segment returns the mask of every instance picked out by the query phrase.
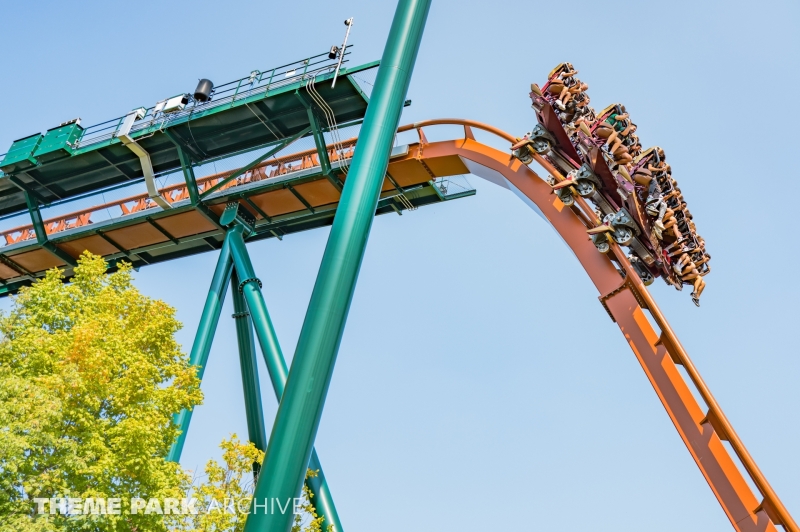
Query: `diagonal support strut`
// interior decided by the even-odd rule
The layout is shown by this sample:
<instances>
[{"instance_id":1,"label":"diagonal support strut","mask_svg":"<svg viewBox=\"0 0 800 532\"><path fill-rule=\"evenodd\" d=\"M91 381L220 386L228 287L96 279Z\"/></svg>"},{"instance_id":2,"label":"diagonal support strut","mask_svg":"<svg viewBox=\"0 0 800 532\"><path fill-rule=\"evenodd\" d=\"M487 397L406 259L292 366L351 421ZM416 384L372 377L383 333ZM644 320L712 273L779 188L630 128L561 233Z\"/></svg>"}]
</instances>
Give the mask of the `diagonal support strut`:
<instances>
[{"instance_id":1,"label":"diagonal support strut","mask_svg":"<svg viewBox=\"0 0 800 532\"><path fill-rule=\"evenodd\" d=\"M281 500L291 499L298 496L311 455L344 328L389 160L390 154L430 6L430 0L399 0L378 72L374 90L368 107L348 178L345 183L301 332L291 370L272 430L266 455L256 487L253 502L275 497ZM290 513L254 513L259 507L251 505L244 532L290 532L294 516Z\"/></svg>"},{"instance_id":2,"label":"diagonal support strut","mask_svg":"<svg viewBox=\"0 0 800 532\"><path fill-rule=\"evenodd\" d=\"M244 174L268 158L274 155L311 131L311 126L308 126L293 136L283 140L264 154L257 158L249 164L233 173L229 176L221 180L212 187L204 191L200 196L201 199L204 199L224 186L228 183Z\"/></svg>"},{"instance_id":3,"label":"diagonal support strut","mask_svg":"<svg viewBox=\"0 0 800 532\"><path fill-rule=\"evenodd\" d=\"M289 372L261 291L261 284L256 276L243 239L243 227L239 225L230 230L226 239L230 242L231 252L237 272L242 279L238 288L246 300L277 399L281 401ZM312 449L306 468L318 471L317 477L306 479L306 483L314 495L313 500L318 515L325 518L324 524L325 528L332 524L334 532L342 532L343 529L316 451Z\"/></svg>"},{"instance_id":4,"label":"diagonal support strut","mask_svg":"<svg viewBox=\"0 0 800 532\"><path fill-rule=\"evenodd\" d=\"M253 344L251 322L255 329L276 397L280 403L288 373L288 369L273 326L244 242L243 235L250 230L249 224L239 216L230 216L231 210L236 213L239 205L235 203L228 206L222 218L234 227L228 230L219 257L190 356L190 363L199 366L198 376L201 380L207 363L214 334L219 320L229 281L232 285L243 384L247 414L249 438L257 448L264 450L267 446L260 395L257 369L252 348ZM312 493L318 516L324 517L326 525L332 525L335 532L343 531L323 470L314 449L306 467L319 472L316 477L305 480ZM175 416L174 421L181 431L169 453L168 461L179 462L191 418L192 412L185 410ZM258 475L258 468L254 466L254 474Z\"/></svg>"},{"instance_id":5,"label":"diagonal support strut","mask_svg":"<svg viewBox=\"0 0 800 532\"><path fill-rule=\"evenodd\" d=\"M197 375L201 381L207 363L214 335L216 331L233 268L229 244L227 237L223 243L203 310L195 339L190 354L190 364L198 366ZM180 428L180 433L169 452L167 459L174 462L179 462L185 441L192 414L192 410L184 410L175 416L173 421Z\"/></svg>"},{"instance_id":6,"label":"diagonal support strut","mask_svg":"<svg viewBox=\"0 0 800 532\"><path fill-rule=\"evenodd\" d=\"M266 451L267 441L257 364L254 347L253 330L252 320L243 296L239 291L240 279L235 268L231 277L231 288L233 299L234 312L233 317L236 325L240 367L241 372L249 439L258 450ZM256 479L260 469L260 464L254 462L253 467L254 475Z\"/></svg>"}]
</instances>

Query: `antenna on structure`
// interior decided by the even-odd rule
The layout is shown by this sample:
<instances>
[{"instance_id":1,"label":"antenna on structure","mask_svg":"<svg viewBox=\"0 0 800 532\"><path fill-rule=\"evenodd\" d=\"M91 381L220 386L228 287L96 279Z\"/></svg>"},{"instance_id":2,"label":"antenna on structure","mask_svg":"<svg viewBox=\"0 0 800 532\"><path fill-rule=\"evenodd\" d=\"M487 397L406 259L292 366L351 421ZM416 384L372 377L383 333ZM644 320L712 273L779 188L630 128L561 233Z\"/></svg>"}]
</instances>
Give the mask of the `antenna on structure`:
<instances>
[{"instance_id":1,"label":"antenna on structure","mask_svg":"<svg viewBox=\"0 0 800 532\"><path fill-rule=\"evenodd\" d=\"M337 64L331 87L334 88L336 84L336 82L340 68L342 64L346 49L348 36L349 36L350 30L353 24L353 17L352 17L344 21L344 23L347 27L346 33L344 39L342 46L338 51L339 60ZM335 58L334 51L334 46L329 55L332 59Z\"/></svg>"}]
</instances>

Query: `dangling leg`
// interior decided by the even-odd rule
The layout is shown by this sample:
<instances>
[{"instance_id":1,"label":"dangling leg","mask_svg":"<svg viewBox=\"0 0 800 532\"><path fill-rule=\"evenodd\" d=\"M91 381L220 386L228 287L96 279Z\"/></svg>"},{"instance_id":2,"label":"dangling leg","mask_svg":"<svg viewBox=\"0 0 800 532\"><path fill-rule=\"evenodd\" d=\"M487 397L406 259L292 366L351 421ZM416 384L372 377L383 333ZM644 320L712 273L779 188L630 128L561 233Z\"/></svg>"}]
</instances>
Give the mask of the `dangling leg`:
<instances>
[{"instance_id":1,"label":"dangling leg","mask_svg":"<svg viewBox=\"0 0 800 532\"><path fill-rule=\"evenodd\" d=\"M703 291L705 287L705 282L702 276L698 276L695 280L694 287L696 295L699 298Z\"/></svg>"},{"instance_id":2,"label":"dangling leg","mask_svg":"<svg viewBox=\"0 0 800 532\"><path fill-rule=\"evenodd\" d=\"M684 253L680 257L673 266L674 271L680 276L683 277L683 273L685 268L687 264L691 262L690 257Z\"/></svg>"},{"instance_id":3,"label":"dangling leg","mask_svg":"<svg viewBox=\"0 0 800 532\"><path fill-rule=\"evenodd\" d=\"M698 275L694 283L694 290L691 295L692 295L692 300L695 304L698 308L700 304L699 299L705 287L705 283L702 276Z\"/></svg>"},{"instance_id":4,"label":"dangling leg","mask_svg":"<svg viewBox=\"0 0 800 532\"><path fill-rule=\"evenodd\" d=\"M648 204L646 208L648 214L657 214L657 217L653 224L653 228L657 238L663 241L663 232L665 228L662 220L666 210L666 205L661 199L656 199L656 200Z\"/></svg>"}]
</instances>

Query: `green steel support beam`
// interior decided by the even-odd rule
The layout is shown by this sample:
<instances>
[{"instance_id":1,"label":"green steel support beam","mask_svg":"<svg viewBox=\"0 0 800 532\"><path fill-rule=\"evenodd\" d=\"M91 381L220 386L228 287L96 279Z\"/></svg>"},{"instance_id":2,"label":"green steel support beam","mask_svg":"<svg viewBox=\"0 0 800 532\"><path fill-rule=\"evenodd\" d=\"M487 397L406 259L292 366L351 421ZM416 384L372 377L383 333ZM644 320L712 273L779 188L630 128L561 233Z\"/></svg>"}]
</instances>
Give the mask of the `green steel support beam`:
<instances>
[{"instance_id":1,"label":"green steel support beam","mask_svg":"<svg viewBox=\"0 0 800 532\"><path fill-rule=\"evenodd\" d=\"M321 171L336 189L341 192L342 188L342 183L337 179L332 170L325 140L321 129L318 124L317 118L312 105L308 103L304 95L298 90L294 93L306 109L308 118L312 128L312 132L320 163Z\"/></svg>"},{"instance_id":2,"label":"green steel support beam","mask_svg":"<svg viewBox=\"0 0 800 532\"><path fill-rule=\"evenodd\" d=\"M277 400L281 401L288 374L288 369L261 291L261 283L256 276L242 236L244 229L240 224L229 231L226 241L230 242L231 252L238 275L243 280L235 291L242 291L254 325ZM314 496L312 500L318 515L324 517L323 527L326 531L329 525L333 525L334 532L342 532L343 529L316 451L312 449L311 457L307 464L307 468L318 471L318 477L307 479L306 483Z\"/></svg>"},{"instance_id":3,"label":"green steel support beam","mask_svg":"<svg viewBox=\"0 0 800 532\"><path fill-rule=\"evenodd\" d=\"M37 200L35 198L30 192L26 191L25 194L26 203L37 240L40 244L48 240Z\"/></svg>"},{"instance_id":4,"label":"green steel support beam","mask_svg":"<svg viewBox=\"0 0 800 532\"><path fill-rule=\"evenodd\" d=\"M297 192L291 184L287 183L284 187L287 189L301 202L310 213L315 214L315 210L301 194Z\"/></svg>"},{"instance_id":5,"label":"green steel support beam","mask_svg":"<svg viewBox=\"0 0 800 532\"><path fill-rule=\"evenodd\" d=\"M352 76L347 76L346 79L361 96L365 101L368 105L369 103L369 98L367 95L358 84Z\"/></svg>"},{"instance_id":6,"label":"green steel support beam","mask_svg":"<svg viewBox=\"0 0 800 532\"><path fill-rule=\"evenodd\" d=\"M36 237L39 244L45 249L53 255L63 261L70 266L76 266L77 262L72 256L59 248L53 243L49 241L41 214L38 202L34 196L30 192L26 191L25 196L28 209Z\"/></svg>"},{"instance_id":7,"label":"green steel support beam","mask_svg":"<svg viewBox=\"0 0 800 532\"><path fill-rule=\"evenodd\" d=\"M11 268L19 273L23 279L34 281L36 278L35 274L31 272L5 255L0 253L0 262Z\"/></svg>"},{"instance_id":8,"label":"green steel support beam","mask_svg":"<svg viewBox=\"0 0 800 532\"><path fill-rule=\"evenodd\" d=\"M263 210L259 207L249 198L243 195L240 198L254 211L264 219L266 223L271 223L271 217Z\"/></svg>"},{"instance_id":9,"label":"green steel support beam","mask_svg":"<svg viewBox=\"0 0 800 532\"><path fill-rule=\"evenodd\" d=\"M185 181L190 198L191 203L199 213L215 225L221 229L217 215L202 203L192 164L192 158L195 156L185 151L186 145L172 132L166 131L164 132L176 147Z\"/></svg>"},{"instance_id":10,"label":"green steel support beam","mask_svg":"<svg viewBox=\"0 0 800 532\"><path fill-rule=\"evenodd\" d=\"M267 441L261 397L256 355L255 356L252 322L243 296L238 289L240 282L239 276L234 268L231 278L231 287L233 298L234 313L239 351L239 357L243 388L249 440L258 450L266 451ZM253 463L253 475L257 477L260 467L259 463Z\"/></svg>"},{"instance_id":11,"label":"green steel support beam","mask_svg":"<svg viewBox=\"0 0 800 532\"><path fill-rule=\"evenodd\" d=\"M65 262L68 265L74 267L78 265L77 260L70 255L66 252L59 248L52 242L48 240L49 241L41 242L40 243L44 249L45 249L53 255Z\"/></svg>"},{"instance_id":12,"label":"green steel support beam","mask_svg":"<svg viewBox=\"0 0 800 532\"><path fill-rule=\"evenodd\" d=\"M172 242L178 246L181 242L155 221L151 216L147 216L145 219L148 223L167 238Z\"/></svg>"},{"instance_id":13,"label":"green steel support beam","mask_svg":"<svg viewBox=\"0 0 800 532\"><path fill-rule=\"evenodd\" d=\"M230 246L227 239L223 243L197 331L190 355L190 364L198 366L197 375L201 381L206 366L213 339L219 320L228 285L231 278L233 266L231 259ZM174 423L180 427L181 432L174 443L168 455L167 459L174 462L179 462L192 414L192 410L184 410L175 416Z\"/></svg>"},{"instance_id":14,"label":"green steel support beam","mask_svg":"<svg viewBox=\"0 0 800 532\"><path fill-rule=\"evenodd\" d=\"M11 183L15 185L18 189L24 192L26 196L26 202L28 202L27 196L30 194L36 199L39 204L46 205L47 201L39 193L32 189L28 188L25 184L20 181L16 175L9 175L5 177L7 177Z\"/></svg>"},{"instance_id":15,"label":"green steel support beam","mask_svg":"<svg viewBox=\"0 0 800 532\"><path fill-rule=\"evenodd\" d=\"M386 177L390 182L394 188L400 192L401 194L405 194L405 192L404 188L400 186L388 172L387 171L386 176Z\"/></svg>"},{"instance_id":16,"label":"green steel support beam","mask_svg":"<svg viewBox=\"0 0 800 532\"><path fill-rule=\"evenodd\" d=\"M253 501L256 505L274 497L284 502L298 496L308 466L349 309L389 160L390 153L417 55L431 0L399 0L356 151L335 217L293 360L292 368L275 420L261 474L258 479ZM294 516L290 512L256 513L258 506L252 505L245 527L245 532L290 532Z\"/></svg>"},{"instance_id":17,"label":"green steel support beam","mask_svg":"<svg viewBox=\"0 0 800 532\"><path fill-rule=\"evenodd\" d=\"M197 205L200 203L199 192L193 168L191 159L177 142L173 138L171 134L167 132L168 137L175 143L185 181L192 205Z\"/></svg>"},{"instance_id":18,"label":"green steel support beam","mask_svg":"<svg viewBox=\"0 0 800 532\"><path fill-rule=\"evenodd\" d=\"M205 198L222 187L226 184L242 175L273 155L277 153L291 144L311 131L311 127L309 126L293 136L283 140L273 148L244 167L218 182L217 184L200 194L201 199Z\"/></svg>"},{"instance_id":19,"label":"green steel support beam","mask_svg":"<svg viewBox=\"0 0 800 532\"><path fill-rule=\"evenodd\" d=\"M40 181L35 178L32 174L26 171L22 171L14 175L9 175L8 177L11 182L22 191L32 194L42 206L50 204L40 194L23 183L18 178L22 176L26 177L38 185L46 190L58 200L64 199L57 193Z\"/></svg>"},{"instance_id":20,"label":"green steel support beam","mask_svg":"<svg viewBox=\"0 0 800 532\"><path fill-rule=\"evenodd\" d=\"M104 232L100 230L96 230L95 234L99 236L113 246L119 250L126 258L129 261L134 265L134 268L138 267L137 262L149 264L144 258L131 252L110 237Z\"/></svg>"}]
</instances>

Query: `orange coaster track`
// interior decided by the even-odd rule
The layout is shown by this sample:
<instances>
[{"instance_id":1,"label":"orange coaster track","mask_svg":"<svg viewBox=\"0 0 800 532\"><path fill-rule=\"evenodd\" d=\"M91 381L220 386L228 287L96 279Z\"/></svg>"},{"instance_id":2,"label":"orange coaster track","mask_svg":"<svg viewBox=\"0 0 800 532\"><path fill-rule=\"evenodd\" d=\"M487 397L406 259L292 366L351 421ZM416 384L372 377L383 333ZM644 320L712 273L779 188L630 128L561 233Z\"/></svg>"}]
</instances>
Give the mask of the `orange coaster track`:
<instances>
[{"instance_id":1,"label":"orange coaster track","mask_svg":"<svg viewBox=\"0 0 800 532\"><path fill-rule=\"evenodd\" d=\"M701 377L675 334L620 247L612 243L612 256L626 274L624 281L609 256L599 253L587 235L587 229L601 224L595 213L582 198L576 198L576 204L568 209L552 192L552 188L531 169L509 154L477 142L472 133L472 127L490 132L513 144L518 140L495 127L467 120L442 119L421 122L399 128L399 132L417 129L421 143L411 147L404 159L411 164L415 161L436 177L448 176L459 163L463 167L459 173L470 173L511 190L545 218L555 229L574 253L598 290L600 302L619 327L637 358L684 442L735 529L742 532L771 531L781 524L789 532L800 532L796 524L746 449ZM464 139L428 143L422 129L439 124L464 125ZM537 155L535 160L558 181L565 179L552 165ZM757 488L758 494L751 490L736 460ZM682 365L689 377L689 383L682 377L677 365ZM728 441L735 454L731 456L721 441ZM655 331L644 311L648 311L659 330ZM699 404L689 386L694 388L705 404ZM393 166L399 166L403 161L393 160Z\"/></svg>"}]
</instances>

